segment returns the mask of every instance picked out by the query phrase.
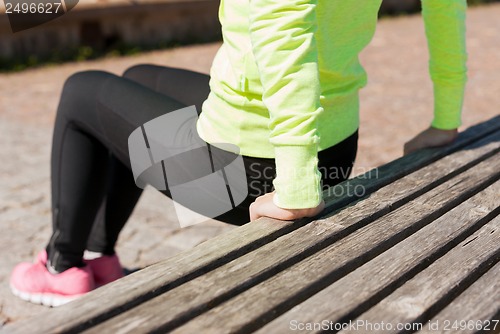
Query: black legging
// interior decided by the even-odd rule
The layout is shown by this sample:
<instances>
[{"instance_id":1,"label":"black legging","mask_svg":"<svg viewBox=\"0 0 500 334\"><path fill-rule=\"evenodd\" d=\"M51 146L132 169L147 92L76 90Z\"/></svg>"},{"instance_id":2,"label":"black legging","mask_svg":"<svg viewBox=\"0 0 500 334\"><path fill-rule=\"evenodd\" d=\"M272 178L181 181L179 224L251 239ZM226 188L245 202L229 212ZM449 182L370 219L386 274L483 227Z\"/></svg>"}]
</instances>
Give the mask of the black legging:
<instances>
[{"instance_id":1,"label":"black legging","mask_svg":"<svg viewBox=\"0 0 500 334\"><path fill-rule=\"evenodd\" d=\"M143 191L136 186L132 176L128 150L128 137L136 128L153 119L169 112L195 104L198 111L209 93L209 76L200 73L151 65L140 65L131 68L120 77L105 72L95 71L81 72L70 77L65 83L57 113L53 138L51 163L52 191L53 234L47 247L50 264L59 272L69 268L83 265L82 258L85 249L110 255L114 253L114 248L119 234ZM274 159L243 157L248 181L254 181L247 197L239 206L216 219L240 226L249 221L248 208L257 195L269 192L275 170ZM357 132L344 141L319 153L319 167L337 168L343 171L350 170L356 155L357 145ZM324 185L333 185L343 181L341 172L334 179L323 174ZM255 165L263 172L256 172ZM170 196L168 190L163 194ZM252 163L254 168L247 168Z\"/></svg>"}]
</instances>

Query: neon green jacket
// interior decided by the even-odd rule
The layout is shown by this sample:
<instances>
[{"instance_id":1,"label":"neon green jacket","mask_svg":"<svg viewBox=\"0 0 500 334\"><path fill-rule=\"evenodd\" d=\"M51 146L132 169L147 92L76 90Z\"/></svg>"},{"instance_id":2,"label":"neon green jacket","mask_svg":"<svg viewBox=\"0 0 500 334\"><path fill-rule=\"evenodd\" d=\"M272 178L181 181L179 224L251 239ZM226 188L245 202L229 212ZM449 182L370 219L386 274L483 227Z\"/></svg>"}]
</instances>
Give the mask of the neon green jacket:
<instances>
[{"instance_id":1,"label":"neon green jacket","mask_svg":"<svg viewBox=\"0 0 500 334\"><path fill-rule=\"evenodd\" d=\"M359 125L359 103L358 92L367 82L366 74L358 59L359 54L371 40L375 31L380 0L222 0L219 12L223 35L223 43L214 60L211 72L211 92L203 107L197 126L200 136L209 143L230 143L238 146L242 155L276 159L277 174L274 184L276 191L275 204L285 209L316 207L322 199L320 174L317 168L317 152L335 145L355 132ZM460 125L466 74L465 24L466 0L422 0L423 14L430 53L429 69L434 85L435 101L433 127L452 130Z\"/></svg>"}]
</instances>

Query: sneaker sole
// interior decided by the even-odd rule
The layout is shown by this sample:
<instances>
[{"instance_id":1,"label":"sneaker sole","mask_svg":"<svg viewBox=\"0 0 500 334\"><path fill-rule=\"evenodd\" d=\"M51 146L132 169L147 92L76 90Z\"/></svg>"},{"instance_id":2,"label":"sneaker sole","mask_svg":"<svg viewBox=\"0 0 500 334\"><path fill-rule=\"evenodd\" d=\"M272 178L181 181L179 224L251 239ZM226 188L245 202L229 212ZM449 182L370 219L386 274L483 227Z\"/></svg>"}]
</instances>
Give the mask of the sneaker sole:
<instances>
[{"instance_id":1,"label":"sneaker sole","mask_svg":"<svg viewBox=\"0 0 500 334\"><path fill-rule=\"evenodd\" d=\"M14 295L24 300L32 303L37 304L43 305L51 307L57 307L63 305L84 295L84 294L77 295L71 296L63 296L55 294L45 293L31 293L20 291L15 288L10 284L10 289Z\"/></svg>"}]
</instances>

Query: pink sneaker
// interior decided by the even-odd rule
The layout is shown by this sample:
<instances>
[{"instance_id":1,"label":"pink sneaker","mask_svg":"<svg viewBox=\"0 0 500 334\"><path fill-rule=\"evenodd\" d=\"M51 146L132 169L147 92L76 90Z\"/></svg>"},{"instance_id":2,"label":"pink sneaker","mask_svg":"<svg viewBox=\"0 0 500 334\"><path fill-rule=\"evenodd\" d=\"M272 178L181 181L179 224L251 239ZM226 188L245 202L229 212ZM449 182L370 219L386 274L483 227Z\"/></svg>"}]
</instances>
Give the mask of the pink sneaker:
<instances>
[{"instance_id":1,"label":"pink sneaker","mask_svg":"<svg viewBox=\"0 0 500 334\"><path fill-rule=\"evenodd\" d=\"M96 287L102 286L118 279L124 277L124 272L119 260L118 256L115 254L111 256L104 255L94 259L84 259L84 261L91 269L93 273Z\"/></svg>"},{"instance_id":2,"label":"pink sneaker","mask_svg":"<svg viewBox=\"0 0 500 334\"><path fill-rule=\"evenodd\" d=\"M81 268L75 267L69 269L59 274L51 274L46 267L46 255L44 250L38 256L35 263L21 263L16 266L11 274L10 285L12 292L17 296L24 300L43 305L55 307L66 303L77 298L94 289L95 286L91 269L87 266Z\"/></svg>"}]
</instances>

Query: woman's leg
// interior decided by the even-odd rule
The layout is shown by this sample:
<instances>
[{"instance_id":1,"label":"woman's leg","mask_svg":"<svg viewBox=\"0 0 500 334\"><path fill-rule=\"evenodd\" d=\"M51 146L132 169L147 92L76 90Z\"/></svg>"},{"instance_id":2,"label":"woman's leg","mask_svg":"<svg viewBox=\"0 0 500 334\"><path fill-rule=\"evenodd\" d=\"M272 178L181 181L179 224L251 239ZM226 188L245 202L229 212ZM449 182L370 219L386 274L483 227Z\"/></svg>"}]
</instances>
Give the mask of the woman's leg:
<instances>
[{"instance_id":1,"label":"woman's leg","mask_svg":"<svg viewBox=\"0 0 500 334\"><path fill-rule=\"evenodd\" d=\"M208 96L210 92L209 82L210 77L205 74L182 69L173 68L154 65L145 64L131 67L124 72L123 77L127 78L167 96L171 97L187 106L195 105L199 114L201 111L201 106Z\"/></svg>"},{"instance_id":2,"label":"woman's leg","mask_svg":"<svg viewBox=\"0 0 500 334\"><path fill-rule=\"evenodd\" d=\"M106 255L113 255L116 242L120 233L133 210L143 190L134 183L132 172L122 163L111 154L109 166L109 180L105 197L101 204L94 223L93 228L87 243L87 250ZM126 70L123 77L138 83L159 93L170 97L186 105L195 105L200 112L202 104L209 94L209 76L197 72L153 65L137 65Z\"/></svg>"},{"instance_id":3,"label":"woman's leg","mask_svg":"<svg viewBox=\"0 0 500 334\"><path fill-rule=\"evenodd\" d=\"M11 286L14 293L24 299L53 306L59 305L91 290L95 286L89 266L84 266L82 259L92 227L99 209L108 211L106 218L101 218L102 236L92 241L103 241L94 247L104 249L115 241L119 231L128 217L139 195L133 188L128 148L128 138L135 129L147 122L172 111L184 108L185 104L168 97L129 79L117 77L108 73L95 71L78 73L69 78L65 84L58 110L54 132L51 169L52 180L53 234L47 247L48 260L41 255L34 264L21 263L12 271ZM191 124L173 131L187 136L188 145L204 143L191 128ZM121 198L120 186L134 193L133 198ZM61 273L53 276L53 271ZM171 195L167 189L164 194Z\"/></svg>"},{"instance_id":4,"label":"woman's leg","mask_svg":"<svg viewBox=\"0 0 500 334\"><path fill-rule=\"evenodd\" d=\"M108 171L108 177L106 191L95 218L91 232L87 242L86 250L104 255L110 256L115 254L114 248L120 232L129 218L141 195L143 190L135 184L132 173L125 165L112 154L109 154Z\"/></svg>"},{"instance_id":5,"label":"woman's leg","mask_svg":"<svg viewBox=\"0 0 500 334\"><path fill-rule=\"evenodd\" d=\"M58 271L63 271L69 268L82 265L82 257L95 217L106 195L106 183L110 152L123 165L130 170L130 163L128 155L128 137L132 131L146 122L164 114L185 107L181 103L151 90L128 79L120 78L106 72L83 72L70 77L65 85L58 111L54 133L52 157L53 235L47 247L47 251L50 265ZM111 201L119 210L123 210L120 203ZM119 219L122 227L124 219ZM130 211L131 207L124 210Z\"/></svg>"}]
</instances>

